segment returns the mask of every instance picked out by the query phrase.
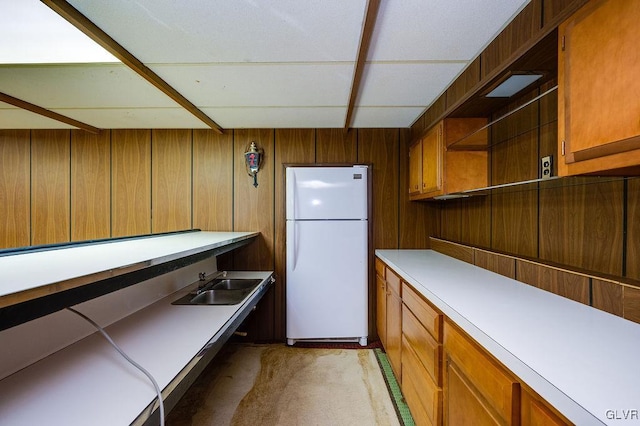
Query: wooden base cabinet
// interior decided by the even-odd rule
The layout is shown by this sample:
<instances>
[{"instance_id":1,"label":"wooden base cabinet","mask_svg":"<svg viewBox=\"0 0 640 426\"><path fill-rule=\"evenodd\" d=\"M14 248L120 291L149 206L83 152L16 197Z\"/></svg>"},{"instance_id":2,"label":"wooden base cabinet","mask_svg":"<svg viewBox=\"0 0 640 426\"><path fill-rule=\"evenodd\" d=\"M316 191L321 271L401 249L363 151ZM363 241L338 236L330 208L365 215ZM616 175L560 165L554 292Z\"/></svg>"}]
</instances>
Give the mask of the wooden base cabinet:
<instances>
[{"instance_id":1,"label":"wooden base cabinet","mask_svg":"<svg viewBox=\"0 0 640 426\"><path fill-rule=\"evenodd\" d=\"M444 425L520 425L520 386L517 380L507 371L487 354L474 342L449 321L445 321L444 330L445 367L444 390Z\"/></svg>"},{"instance_id":2,"label":"wooden base cabinet","mask_svg":"<svg viewBox=\"0 0 640 426\"><path fill-rule=\"evenodd\" d=\"M640 51L637 46L640 39L640 2L632 0L591 0L558 27L558 70L558 172L560 176L595 173L640 174L640 113Z\"/></svg>"},{"instance_id":3,"label":"wooden base cabinet","mask_svg":"<svg viewBox=\"0 0 640 426\"><path fill-rule=\"evenodd\" d=\"M398 275L381 261L376 259L377 299L377 317L378 333L384 346L395 376L401 384L402 392L417 426L452 425L482 426L487 425L557 426L572 424L567 419L518 379L484 349Z\"/></svg>"}]
</instances>

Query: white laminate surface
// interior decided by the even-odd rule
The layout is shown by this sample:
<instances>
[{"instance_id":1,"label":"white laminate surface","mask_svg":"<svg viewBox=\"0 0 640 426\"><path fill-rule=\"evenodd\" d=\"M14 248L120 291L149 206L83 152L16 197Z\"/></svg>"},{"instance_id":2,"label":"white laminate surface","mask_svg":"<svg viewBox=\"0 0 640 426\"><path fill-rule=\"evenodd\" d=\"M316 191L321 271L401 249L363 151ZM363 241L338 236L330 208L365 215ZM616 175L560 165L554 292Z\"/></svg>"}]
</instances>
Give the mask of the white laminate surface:
<instances>
[{"instance_id":1,"label":"white laminate surface","mask_svg":"<svg viewBox=\"0 0 640 426\"><path fill-rule=\"evenodd\" d=\"M0 424L13 425L61 424L68 425L130 425L155 397L153 386L144 375L128 363L98 334L94 334L0 381ZM106 329L116 343L133 359L149 371L155 378L161 388L165 388L172 380L248 301L258 289L254 290L241 304L225 306L177 306L170 303L191 290L193 286L189 286L117 322ZM228 277L268 279L270 272L229 272ZM65 313L80 322L84 320L65 310Z\"/></svg>"},{"instance_id":2,"label":"white laminate surface","mask_svg":"<svg viewBox=\"0 0 640 426\"><path fill-rule=\"evenodd\" d=\"M92 277L100 274L114 276L141 267L157 264L220 247L258 235L254 232L209 232L200 231L157 236L135 239L103 242L90 245L55 249L0 257L0 297L46 286L56 285L66 281L83 279L90 283Z\"/></svg>"},{"instance_id":3,"label":"white laminate surface","mask_svg":"<svg viewBox=\"0 0 640 426\"><path fill-rule=\"evenodd\" d=\"M638 417L640 410L640 325L441 254L430 250L376 250L376 255L401 276L522 380L577 425L604 424L640 424Z\"/></svg>"}]
</instances>

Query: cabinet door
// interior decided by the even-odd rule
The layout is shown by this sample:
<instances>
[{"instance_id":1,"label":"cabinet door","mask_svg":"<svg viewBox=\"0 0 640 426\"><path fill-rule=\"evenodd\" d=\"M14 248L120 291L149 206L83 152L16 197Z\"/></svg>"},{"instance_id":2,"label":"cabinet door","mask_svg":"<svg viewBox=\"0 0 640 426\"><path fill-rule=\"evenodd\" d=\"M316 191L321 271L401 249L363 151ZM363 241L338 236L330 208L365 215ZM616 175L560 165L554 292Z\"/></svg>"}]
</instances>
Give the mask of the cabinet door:
<instances>
[{"instance_id":1,"label":"cabinet door","mask_svg":"<svg viewBox=\"0 0 640 426\"><path fill-rule=\"evenodd\" d=\"M418 194L421 192L422 182L422 141L418 141L409 148L409 194Z\"/></svg>"},{"instance_id":2,"label":"cabinet door","mask_svg":"<svg viewBox=\"0 0 640 426\"><path fill-rule=\"evenodd\" d=\"M546 402L524 390L522 393L521 406L521 426L562 426L571 425L571 423L556 415Z\"/></svg>"},{"instance_id":3,"label":"cabinet door","mask_svg":"<svg viewBox=\"0 0 640 426\"><path fill-rule=\"evenodd\" d=\"M378 274L376 277L377 288L376 295L377 311L376 322L378 335L383 346L383 347L387 347L386 334L387 311L386 306L386 284L384 280Z\"/></svg>"},{"instance_id":4,"label":"cabinet door","mask_svg":"<svg viewBox=\"0 0 640 426\"><path fill-rule=\"evenodd\" d=\"M559 111L558 134L560 143L559 150L559 174L563 175L599 171L640 165L640 85L640 50L638 46L640 39L640 1L603 0L592 0L559 27L559 52L558 89ZM632 156L620 154L635 150Z\"/></svg>"},{"instance_id":5,"label":"cabinet door","mask_svg":"<svg viewBox=\"0 0 640 426\"><path fill-rule=\"evenodd\" d=\"M422 142L422 193L432 193L442 191L442 149L443 148L442 135L443 124L441 122L429 131Z\"/></svg>"},{"instance_id":6,"label":"cabinet door","mask_svg":"<svg viewBox=\"0 0 640 426\"><path fill-rule=\"evenodd\" d=\"M402 302L399 295L393 290L391 286L387 285L387 313L386 336L387 346L385 347L391 366L398 381L401 381L401 344L402 325L401 321L402 313Z\"/></svg>"}]
</instances>

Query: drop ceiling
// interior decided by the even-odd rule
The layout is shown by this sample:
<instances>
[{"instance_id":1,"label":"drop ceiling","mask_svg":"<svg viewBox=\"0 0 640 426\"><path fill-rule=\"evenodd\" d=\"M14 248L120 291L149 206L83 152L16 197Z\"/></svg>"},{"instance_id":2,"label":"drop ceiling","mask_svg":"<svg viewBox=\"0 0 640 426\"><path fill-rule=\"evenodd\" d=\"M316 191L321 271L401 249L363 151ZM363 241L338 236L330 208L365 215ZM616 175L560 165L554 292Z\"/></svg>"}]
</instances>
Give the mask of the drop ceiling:
<instances>
[{"instance_id":1,"label":"drop ceiling","mask_svg":"<svg viewBox=\"0 0 640 426\"><path fill-rule=\"evenodd\" d=\"M356 95L352 121L348 127L363 128L408 128L529 1L523 0L381 0L359 86L352 88L368 4L366 0L149 0L69 0L70 4L222 128L344 128L351 91ZM107 56L92 58L86 60L74 58L37 62L24 57L0 64L0 92L98 128L207 128L206 124L125 65ZM21 5L36 3L31 10L47 7L34 0L0 0L0 61L7 46L39 45L50 39L42 24L30 30L28 35L7 31L7 23L31 18ZM0 102L0 128L70 128L74 127ZM57 44L49 48L65 54L64 46Z\"/></svg>"}]
</instances>

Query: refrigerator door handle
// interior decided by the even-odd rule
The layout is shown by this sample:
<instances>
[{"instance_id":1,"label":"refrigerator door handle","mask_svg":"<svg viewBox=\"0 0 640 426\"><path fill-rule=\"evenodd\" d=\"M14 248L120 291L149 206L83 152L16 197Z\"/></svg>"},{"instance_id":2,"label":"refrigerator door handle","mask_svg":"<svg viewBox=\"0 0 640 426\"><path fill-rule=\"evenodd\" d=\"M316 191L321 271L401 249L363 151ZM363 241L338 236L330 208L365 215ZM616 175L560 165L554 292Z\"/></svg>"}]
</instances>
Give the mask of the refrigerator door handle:
<instances>
[{"instance_id":1,"label":"refrigerator door handle","mask_svg":"<svg viewBox=\"0 0 640 426\"><path fill-rule=\"evenodd\" d=\"M299 243L299 239L297 235L296 228L298 227L298 223L295 221L289 221L290 230L288 229L289 234L291 238L286 240L293 246L291 250L287 250L287 263L290 265L291 271L295 271L297 263L298 257Z\"/></svg>"}]
</instances>

